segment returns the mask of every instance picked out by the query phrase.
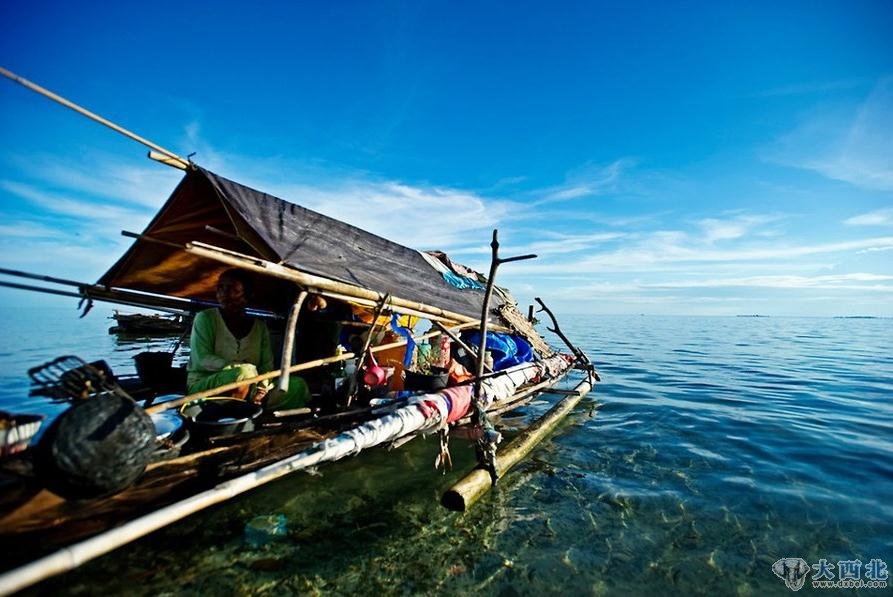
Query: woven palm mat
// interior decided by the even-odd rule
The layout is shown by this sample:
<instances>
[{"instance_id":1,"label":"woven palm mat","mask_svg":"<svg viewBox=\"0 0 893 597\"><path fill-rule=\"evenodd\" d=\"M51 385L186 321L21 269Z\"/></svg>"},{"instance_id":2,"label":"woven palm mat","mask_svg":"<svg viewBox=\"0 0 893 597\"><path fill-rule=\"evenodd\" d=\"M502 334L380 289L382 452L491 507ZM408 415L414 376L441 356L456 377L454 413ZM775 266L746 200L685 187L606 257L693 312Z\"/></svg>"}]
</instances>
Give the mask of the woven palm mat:
<instances>
[{"instance_id":1,"label":"woven palm mat","mask_svg":"<svg viewBox=\"0 0 893 597\"><path fill-rule=\"evenodd\" d=\"M555 352L539 334L532 325L513 303L505 303L499 307L499 313L504 322L518 333L528 340L536 352L545 358L549 357Z\"/></svg>"}]
</instances>

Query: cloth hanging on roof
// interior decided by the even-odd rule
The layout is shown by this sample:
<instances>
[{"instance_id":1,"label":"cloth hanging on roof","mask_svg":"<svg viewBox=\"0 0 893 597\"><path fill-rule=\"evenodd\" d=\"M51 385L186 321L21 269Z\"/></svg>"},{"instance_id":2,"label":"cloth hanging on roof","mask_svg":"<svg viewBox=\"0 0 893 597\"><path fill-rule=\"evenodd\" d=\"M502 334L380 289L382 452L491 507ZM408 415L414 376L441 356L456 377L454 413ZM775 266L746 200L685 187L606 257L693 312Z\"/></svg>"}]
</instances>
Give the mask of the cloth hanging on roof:
<instances>
[{"instance_id":1,"label":"cloth hanging on roof","mask_svg":"<svg viewBox=\"0 0 893 597\"><path fill-rule=\"evenodd\" d=\"M473 290L485 290L484 286L471 278L460 276L450 271L442 273L443 279L455 287L464 290L468 289Z\"/></svg>"},{"instance_id":2,"label":"cloth hanging on roof","mask_svg":"<svg viewBox=\"0 0 893 597\"><path fill-rule=\"evenodd\" d=\"M434 255L428 252L421 251L420 254L434 269L440 272L445 281L457 288L465 290L484 290L485 288L482 284L475 279L465 274L461 274L453 270L446 264ZM470 272L467 268L462 268Z\"/></svg>"}]
</instances>

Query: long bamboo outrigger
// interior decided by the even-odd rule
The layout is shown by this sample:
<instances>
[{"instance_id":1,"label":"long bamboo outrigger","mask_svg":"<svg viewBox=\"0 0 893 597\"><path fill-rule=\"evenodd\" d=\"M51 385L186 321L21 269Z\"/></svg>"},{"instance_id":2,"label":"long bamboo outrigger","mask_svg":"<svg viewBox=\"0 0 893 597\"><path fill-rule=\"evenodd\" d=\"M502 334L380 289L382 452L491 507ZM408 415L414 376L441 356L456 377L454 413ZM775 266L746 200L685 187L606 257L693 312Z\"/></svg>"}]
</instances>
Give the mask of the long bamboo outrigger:
<instances>
[{"instance_id":1,"label":"long bamboo outrigger","mask_svg":"<svg viewBox=\"0 0 893 597\"><path fill-rule=\"evenodd\" d=\"M178 169L187 169L190 165L189 160L185 159L166 149L149 141L90 111L0 66L0 74L29 89L79 113L84 116L136 141L150 148L149 157Z\"/></svg>"},{"instance_id":2,"label":"long bamboo outrigger","mask_svg":"<svg viewBox=\"0 0 893 597\"><path fill-rule=\"evenodd\" d=\"M268 314L287 313L280 367L251 378L151 405L154 393L140 409L148 416L263 381L278 379L280 389L287 388L290 375L403 347L407 353L414 343L444 335L466 351L475 365L471 381L411 396L398 395L377 405L351 407L325 416L306 409L278 413L257 430L209 442L149 464L136 482L112 497L93 497L72 510L64 499L38 486L27 501L0 513L0 546L4 536L76 539L86 534L83 522L102 518L110 527L124 519L126 523L0 575L0 595L9 594L72 568L177 520L290 473L382 444L399 445L422 433L444 432L454 425L471 425L478 442L479 467L442 497L444 506L464 511L559 424L599 379L588 357L562 333L552 313L539 298L535 299L552 320L551 330L566 344L573 356L554 353L503 290L494 293L497 268L502 264L535 256L499 258L497 232L493 231L491 264L484 291L456 289L421 254L351 226L223 178L1 67L1 74L150 148L150 158L185 171L184 178L143 233L123 232L135 243L95 285L2 268L0 274L70 287L66 290L0 281L0 286L54 293L86 300L85 315L94 300L181 312L213 307L213 278L229 266L253 272L268 288L267 301L251 307ZM363 349L291 364L303 307L310 292L371 310L373 316ZM497 453L499 436L492 419L551 391L565 396L551 410ZM511 333L535 346L533 360L491 367L486 363L489 332L495 330ZM433 323L434 330L373 346L370 342L381 314L423 318ZM572 390L555 390L573 363L587 374ZM458 333L477 328L478 346L471 345ZM159 508L144 515L147 502ZM194 271L206 273L197 280Z\"/></svg>"}]
</instances>

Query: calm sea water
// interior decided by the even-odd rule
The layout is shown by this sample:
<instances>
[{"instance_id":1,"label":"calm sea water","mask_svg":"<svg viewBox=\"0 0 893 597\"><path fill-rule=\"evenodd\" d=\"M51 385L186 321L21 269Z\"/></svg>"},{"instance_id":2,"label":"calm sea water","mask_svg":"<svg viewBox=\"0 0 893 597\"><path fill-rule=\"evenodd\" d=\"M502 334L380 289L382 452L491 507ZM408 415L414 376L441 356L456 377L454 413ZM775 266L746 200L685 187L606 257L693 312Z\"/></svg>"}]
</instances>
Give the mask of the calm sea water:
<instances>
[{"instance_id":1,"label":"calm sea water","mask_svg":"<svg viewBox=\"0 0 893 597\"><path fill-rule=\"evenodd\" d=\"M462 439L452 440L455 470L445 475L433 470L437 441L418 439L395 451L376 450L282 480L164 530L37 588L37 592L75 594L433 594L537 595L542 594L791 594L770 568L781 557L801 557L808 562L881 559L893 566L893 319L630 317L575 316L563 318L562 326L595 360L604 380L559 429L466 515L451 513L438 506L439 494L471 467L473 457ZM88 359L105 357L117 371L130 366L132 355L148 347L144 342L121 343L105 333L109 323L100 312L78 322L73 312L27 313L0 310L0 408L27 407L25 369L58 354L73 353ZM245 525L257 516L284 515L288 535L259 548L245 542ZM525 423L523 416L503 421L508 432Z\"/></svg>"}]
</instances>

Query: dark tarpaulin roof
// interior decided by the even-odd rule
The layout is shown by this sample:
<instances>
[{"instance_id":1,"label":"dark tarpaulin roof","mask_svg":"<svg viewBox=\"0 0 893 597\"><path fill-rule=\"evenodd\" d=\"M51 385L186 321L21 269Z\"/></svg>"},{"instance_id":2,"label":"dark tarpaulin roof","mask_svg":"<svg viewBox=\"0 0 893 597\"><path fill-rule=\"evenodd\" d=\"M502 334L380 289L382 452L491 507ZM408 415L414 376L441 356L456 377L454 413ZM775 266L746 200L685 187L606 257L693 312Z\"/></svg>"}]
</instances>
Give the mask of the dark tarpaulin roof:
<instances>
[{"instance_id":1,"label":"dark tarpaulin roof","mask_svg":"<svg viewBox=\"0 0 893 597\"><path fill-rule=\"evenodd\" d=\"M186 174L171 196L142 234L147 237L180 245L193 241L199 241L291 266L299 270L478 318L481 311L483 292L478 290L460 290L449 284L418 252L345 223L240 184L196 167ZM215 261L191 255L179 248L139 238L99 281L102 285L193 299L213 299L217 275L228 267ZM287 283L258 276L255 306L281 311L288 303ZM207 225L225 233L209 231ZM501 302L494 296L494 308Z\"/></svg>"}]
</instances>

